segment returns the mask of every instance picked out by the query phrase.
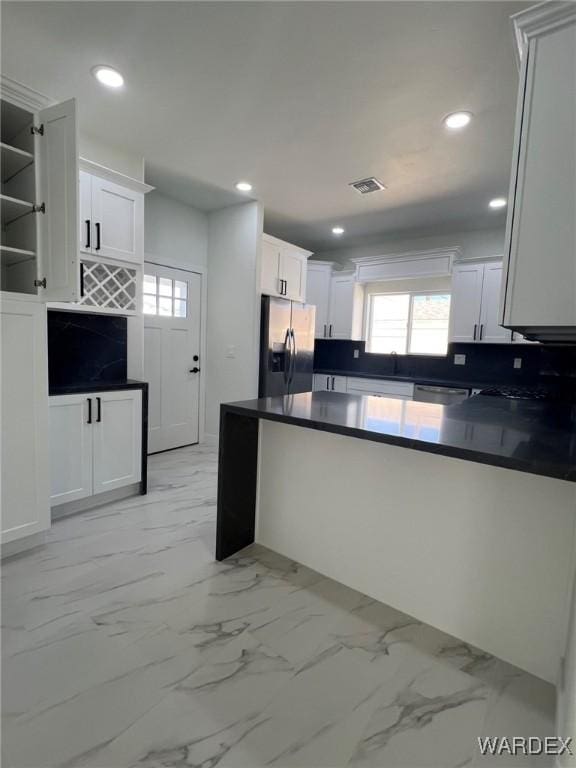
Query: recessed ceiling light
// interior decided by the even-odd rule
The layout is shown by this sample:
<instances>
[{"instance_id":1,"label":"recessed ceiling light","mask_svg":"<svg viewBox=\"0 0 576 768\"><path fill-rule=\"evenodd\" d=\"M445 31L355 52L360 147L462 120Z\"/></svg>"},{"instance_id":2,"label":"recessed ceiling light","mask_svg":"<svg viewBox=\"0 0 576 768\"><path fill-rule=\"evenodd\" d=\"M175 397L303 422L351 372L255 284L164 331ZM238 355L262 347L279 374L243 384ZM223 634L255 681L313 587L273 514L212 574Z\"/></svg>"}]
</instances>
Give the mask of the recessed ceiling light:
<instances>
[{"instance_id":1,"label":"recessed ceiling light","mask_svg":"<svg viewBox=\"0 0 576 768\"><path fill-rule=\"evenodd\" d=\"M460 129L466 127L470 122L472 118L472 113L464 111L459 112L455 112L448 115L444 118L444 123L446 127L452 130Z\"/></svg>"},{"instance_id":2,"label":"recessed ceiling light","mask_svg":"<svg viewBox=\"0 0 576 768\"><path fill-rule=\"evenodd\" d=\"M495 198L491 200L490 199L489 206L491 209L498 209L503 208L507 205L507 201L505 198L499 197L500 198Z\"/></svg>"},{"instance_id":3,"label":"recessed ceiling light","mask_svg":"<svg viewBox=\"0 0 576 768\"><path fill-rule=\"evenodd\" d=\"M99 65L93 68L92 73L99 82L104 85L111 88L120 88L124 83L124 78L117 70L111 67Z\"/></svg>"},{"instance_id":4,"label":"recessed ceiling light","mask_svg":"<svg viewBox=\"0 0 576 768\"><path fill-rule=\"evenodd\" d=\"M343 227L339 226L336 226L332 228L332 233L337 236L343 235L345 231Z\"/></svg>"},{"instance_id":5,"label":"recessed ceiling light","mask_svg":"<svg viewBox=\"0 0 576 768\"><path fill-rule=\"evenodd\" d=\"M252 186L249 182L243 181L241 181L235 184L237 190L243 192L249 192L252 190Z\"/></svg>"}]
</instances>

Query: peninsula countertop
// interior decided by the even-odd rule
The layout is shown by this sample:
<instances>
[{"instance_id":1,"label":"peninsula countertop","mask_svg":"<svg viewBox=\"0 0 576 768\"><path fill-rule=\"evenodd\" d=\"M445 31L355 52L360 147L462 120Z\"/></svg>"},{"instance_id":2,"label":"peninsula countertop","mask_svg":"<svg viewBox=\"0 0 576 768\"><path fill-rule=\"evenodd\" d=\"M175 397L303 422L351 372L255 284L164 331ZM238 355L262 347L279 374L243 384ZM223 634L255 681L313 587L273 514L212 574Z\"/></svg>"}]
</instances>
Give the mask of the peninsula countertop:
<instances>
[{"instance_id":1,"label":"peninsula countertop","mask_svg":"<svg viewBox=\"0 0 576 768\"><path fill-rule=\"evenodd\" d=\"M576 409L574 405L521 400L511 400L501 397L474 396L461 403L447 406L438 404L320 391L224 404L221 410L245 415L392 445L569 481L576 482Z\"/></svg>"}]
</instances>

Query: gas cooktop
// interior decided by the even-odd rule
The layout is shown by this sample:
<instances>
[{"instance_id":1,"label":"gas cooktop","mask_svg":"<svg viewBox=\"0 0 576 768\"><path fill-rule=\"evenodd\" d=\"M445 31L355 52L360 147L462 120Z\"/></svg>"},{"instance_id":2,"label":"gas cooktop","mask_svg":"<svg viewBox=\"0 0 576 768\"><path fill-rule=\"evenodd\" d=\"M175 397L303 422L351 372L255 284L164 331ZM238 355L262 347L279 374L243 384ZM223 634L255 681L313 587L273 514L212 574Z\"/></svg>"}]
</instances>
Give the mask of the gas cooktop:
<instances>
[{"instance_id":1,"label":"gas cooktop","mask_svg":"<svg viewBox=\"0 0 576 768\"><path fill-rule=\"evenodd\" d=\"M531 400L549 402L567 402L571 403L576 402L576 388L549 388L537 386L492 386L484 389L478 394L488 396L498 396L510 399Z\"/></svg>"}]
</instances>

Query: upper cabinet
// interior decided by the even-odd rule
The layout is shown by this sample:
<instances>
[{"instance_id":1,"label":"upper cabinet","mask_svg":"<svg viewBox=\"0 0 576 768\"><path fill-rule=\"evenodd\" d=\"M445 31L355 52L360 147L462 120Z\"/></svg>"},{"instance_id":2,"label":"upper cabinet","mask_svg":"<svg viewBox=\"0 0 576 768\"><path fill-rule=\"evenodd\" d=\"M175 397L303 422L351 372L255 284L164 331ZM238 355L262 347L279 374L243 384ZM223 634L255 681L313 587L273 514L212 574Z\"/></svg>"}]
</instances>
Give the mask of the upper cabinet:
<instances>
[{"instance_id":1,"label":"upper cabinet","mask_svg":"<svg viewBox=\"0 0 576 768\"><path fill-rule=\"evenodd\" d=\"M453 269L450 323L450 342L507 343L511 341L511 333L499 324L499 307L502 276L502 262L486 262L488 263L456 264Z\"/></svg>"},{"instance_id":2,"label":"upper cabinet","mask_svg":"<svg viewBox=\"0 0 576 768\"><path fill-rule=\"evenodd\" d=\"M143 227L144 193L133 189L81 169L80 174L80 251L108 258L139 263L143 262Z\"/></svg>"},{"instance_id":3,"label":"upper cabinet","mask_svg":"<svg viewBox=\"0 0 576 768\"><path fill-rule=\"evenodd\" d=\"M333 274L331 281L328 326L328 338L355 340L362 339L363 304L364 290L363 286L355 281L355 271L351 272L341 272Z\"/></svg>"},{"instance_id":4,"label":"upper cabinet","mask_svg":"<svg viewBox=\"0 0 576 768\"><path fill-rule=\"evenodd\" d=\"M261 293L281 297L304 303L306 295L307 260L311 254L307 251L271 236L264 234L262 245L261 278Z\"/></svg>"},{"instance_id":5,"label":"upper cabinet","mask_svg":"<svg viewBox=\"0 0 576 768\"><path fill-rule=\"evenodd\" d=\"M330 290L332 274L332 262L317 262L309 261L307 271L306 303L316 306L315 321L315 338L328 338L329 322L330 296Z\"/></svg>"},{"instance_id":6,"label":"upper cabinet","mask_svg":"<svg viewBox=\"0 0 576 768\"><path fill-rule=\"evenodd\" d=\"M79 275L77 230L78 190L78 161L75 99L42 109L35 93L2 77L0 133L2 164L1 191L1 242L0 246L1 290L15 293L37 295L43 301L72 301L79 297Z\"/></svg>"},{"instance_id":7,"label":"upper cabinet","mask_svg":"<svg viewBox=\"0 0 576 768\"><path fill-rule=\"evenodd\" d=\"M576 340L576 84L576 6L572 3L543 3L513 16L520 53L521 69L517 113L515 143L509 199L505 263L505 282L502 300L501 318L504 325L538 339L556 341Z\"/></svg>"}]
</instances>

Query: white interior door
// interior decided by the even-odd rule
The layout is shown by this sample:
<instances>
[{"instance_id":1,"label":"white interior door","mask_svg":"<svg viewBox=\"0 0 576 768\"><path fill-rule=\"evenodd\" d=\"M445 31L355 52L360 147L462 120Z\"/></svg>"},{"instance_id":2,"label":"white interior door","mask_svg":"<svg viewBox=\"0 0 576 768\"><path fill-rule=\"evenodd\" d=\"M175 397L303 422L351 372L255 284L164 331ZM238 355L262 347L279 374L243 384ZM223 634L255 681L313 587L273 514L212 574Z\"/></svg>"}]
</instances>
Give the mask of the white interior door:
<instances>
[{"instance_id":1,"label":"white interior door","mask_svg":"<svg viewBox=\"0 0 576 768\"><path fill-rule=\"evenodd\" d=\"M145 378L149 383L149 454L199 442L200 368L201 284L201 274L146 264L144 282L144 302L145 336L144 348Z\"/></svg>"}]
</instances>

